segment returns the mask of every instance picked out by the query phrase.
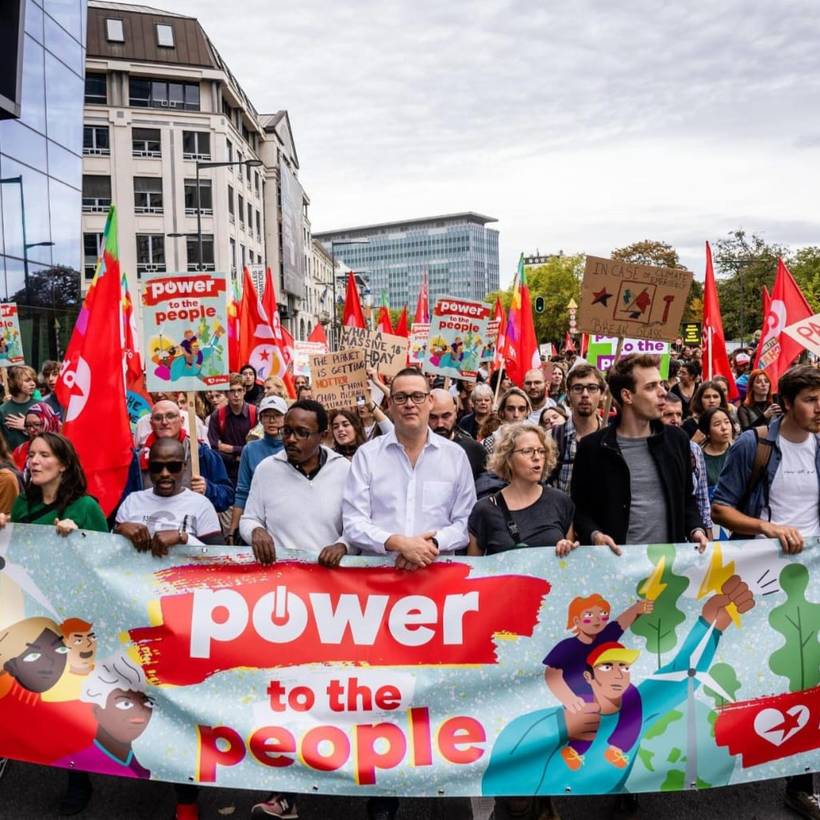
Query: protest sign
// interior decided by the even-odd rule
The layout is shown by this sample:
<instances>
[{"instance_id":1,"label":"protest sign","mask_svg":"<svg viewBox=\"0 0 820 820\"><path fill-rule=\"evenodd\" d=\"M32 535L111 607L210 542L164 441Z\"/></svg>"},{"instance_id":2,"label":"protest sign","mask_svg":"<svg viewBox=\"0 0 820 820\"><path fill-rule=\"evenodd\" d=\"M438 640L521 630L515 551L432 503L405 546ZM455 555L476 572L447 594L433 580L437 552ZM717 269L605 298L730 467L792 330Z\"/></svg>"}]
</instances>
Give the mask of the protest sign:
<instances>
[{"instance_id":1,"label":"protest sign","mask_svg":"<svg viewBox=\"0 0 820 820\"><path fill-rule=\"evenodd\" d=\"M800 344L807 350L816 356L820 356L820 313L797 322L785 327L783 331Z\"/></svg>"},{"instance_id":2,"label":"protest sign","mask_svg":"<svg viewBox=\"0 0 820 820\"><path fill-rule=\"evenodd\" d=\"M553 344L549 342L539 344L539 353L541 357L549 358L554 355Z\"/></svg>"},{"instance_id":3,"label":"protest sign","mask_svg":"<svg viewBox=\"0 0 820 820\"><path fill-rule=\"evenodd\" d=\"M588 256L584 274L577 326L580 331L620 338L636 338L672 341L677 337L693 276L691 272L686 270L633 264L620 261Z\"/></svg>"},{"instance_id":4,"label":"protest sign","mask_svg":"<svg viewBox=\"0 0 820 820\"><path fill-rule=\"evenodd\" d=\"M671 345L667 342L654 340L632 339L624 339L621 348L621 356L637 353L643 353L660 356L660 368L661 378L666 379L668 375L669 365L671 358ZM607 371L613 363L616 355L618 340L617 338L592 334L589 338L586 360L603 372Z\"/></svg>"},{"instance_id":5,"label":"protest sign","mask_svg":"<svg viewBox=\"0 0 820 820\"><path fill-rule=\"evenodd\" d=\"M294 340L293 369L293 376L301 375L309 378L311 374L310 367L310 355L321 355L328 352L326 343L320 342L302 341Z\"/></svg>"},{"instance_id":6,"label":"protest sign","mask_svg":"<svg viewBox=\"0 0 820 820\"><path fill-rule=\"evenodd\" d=\"M684 323L682 331L683 343L688 346L700 346L702 343L702 338L701 323Z\"/></svg>"},{"instance_id":7,"label":"protest sign","mask_svg":"<svg viewBox=\"0 0 820 820\"><path fill-rule=\"evenodd\" d=\"M484 345L481 356L482 363L492 361L495 355L495 351L498 340L498 336L501 323L501 319L490 318L487 327L487 338Z\"/></svg>"},{"instance_id":8,"label":"protest sign","mask_svg":"<svg viewBox=\"0 0 820 820\"><path fill-rule=\"evenodd\" d=\"M226 388L229 382L229 368L226 348L227 306L226 274L222 273L189 272L148 274L142 279L142 294L144 346L146 359L146 386L149 391L192 391Z\"/></svg>"},{"instance_id":9,"label":"protest sign","mask_svg":"<svg viewBox=\"0 0 820 820\"><path fill-rule=\"evenodd\" d=\"M412 323L409 337L408 364L422 364L425 358L426 354L430 328L430 323Z\"/></svg>"},{"instance_id":10,"label":"protest sign","mask_svg":"<svg viewBox=\"0 0 820 820\"><path fill-rule=\"evenodd\" d=\"M585 546L560 562L552 549L529 548L481 558L455 557L410 574L374 558L345 557L340 568L326 569L282 550L270 568L256 563L249 551L179 546L163 559L139 553L121 536L89 532L60 537L48 526L6 525L0 591L0 756L67 768L218 787L349 795L603 794L716 787L817 770L820 765L820 667L817 644L820 620L820 557L815 549L789 556L772 540L713 543L703 556L685 545L630 546L621 557ZM582 747L567 739L578 697L607 709ZM124 721L109 694L121 688L131 696L131 719ZM80 640L62 646L62 627L69 619ZM589 689L578 669L591 662L596 685ZM585 758L582 767L567 766L568 747ZM40 663L21 663L39 639ZM324 546L305 543L302 558ZM558 677L545 684L545 663Z\"/></svg>"},{"instance_id":11,"label":"protest sign","mask_svg":"<svg viewBox=\"0 0 820 820\"><path fill-rule=\"evenodd\" d=\"M359 347L335 352L310 356L311 385L315 397L327 410L355 407L358 398L367 395L367 381L365 359L365 352Z\"/></svg>"},{"instance_id":12,"label":"protest sign","mask_svg":"<svg viewBox=\"0 0 820 820\"><path fill-rule=\"evenodd\" d=\"M489 306L481 302L445 296L437 300L434 308L426 354L422 367L423 373L431 373L471 381L475 380L488 334L488 326L491 310Z\"/></svg>"},{"instance_id":13,"label":"protest sign","mask_svg":"<svg viewBox=\"0 0 820 820\"><path fill-rule=\"evenodd\" d=\"M365 352L367 366L375 368L382 374L392 378L407 365L408 338L355 327L345 326L341 330L339 349L362 348Z\"/></svg>"},{"instance_id":14,"label":"protest sign","mask_svg":"<svg viewBox=\"0 0 820 820\"><path fill-rule=\"evenodd\" d=\"M0 367L8 367L25 363L19 325L17 303L0 303Z\"/></svg>"}]
</instances>

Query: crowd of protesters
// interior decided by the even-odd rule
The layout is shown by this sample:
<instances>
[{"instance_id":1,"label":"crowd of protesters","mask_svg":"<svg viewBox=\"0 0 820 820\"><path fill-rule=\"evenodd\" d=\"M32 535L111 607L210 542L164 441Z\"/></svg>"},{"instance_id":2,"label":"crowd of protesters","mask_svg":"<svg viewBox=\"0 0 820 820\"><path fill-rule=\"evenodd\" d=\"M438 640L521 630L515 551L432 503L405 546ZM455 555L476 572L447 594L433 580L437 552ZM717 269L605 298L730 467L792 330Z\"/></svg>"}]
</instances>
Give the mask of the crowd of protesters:
<instances>
[{"instance_id":1,"label":"crowd of protesters","mask_svg":"<svg viewBox=\"0 0 820 820\"><path fill-rule=\"evenodd\" d=\"M730 403L725 379L702 380L697 349L681 348L665 374L656 356L638 354L621 357L605 374L573 353L528 371L519 388L498 372L481 374L477 383L453 383L407 367L389 380L368 370L371 389L352 407L329 411L314 398L308 379L297 379L297 399L289 399L284 382L274 376L260 383L251 364L231 376L229 389L196 396L195 431L190 428L186 394L156 394L149 414L135 425L133 467L123 500L108 522L87 488L73 445L59 433L62 410L53 393L59 367L50 361L39 375L25 365L8 369L8 397L0 409L0 527L9 521L55 526L62 535L79 528L120 533L138 550L162 556L179 545L224 544L249 547L259 564L270 565L286 550L334 569L351 553L393 558L399 569L421 572L441 555L483 556L526 547L552 547L564 561L584 545L603 547L620 556L627 544L691 542L702 552L710 539L732 536L777 538L787 554L801 551L808 538L820 535L820 368L797 364L774 385L763 370L750 370L752 352L741 351L731 357L741 397ZM785 803L806 818L820 818L809 774L787 780ZM555 816L550 799L507 798L496 801L506 816L544 819ZM80 812L93 795L89 776L71 771L60 809L65 815ZM297 818L296 795L276 792L253 808L254 817ZM197 818L197 788L177 785L177 818ZM396 798L370 798L367 809L370 820L393 820L400 806ZM614 808L625 817L636 813L637 798L622 794ZM195 447L199 457L196 470L190 457Z\"/></svg>"}]
</instances>

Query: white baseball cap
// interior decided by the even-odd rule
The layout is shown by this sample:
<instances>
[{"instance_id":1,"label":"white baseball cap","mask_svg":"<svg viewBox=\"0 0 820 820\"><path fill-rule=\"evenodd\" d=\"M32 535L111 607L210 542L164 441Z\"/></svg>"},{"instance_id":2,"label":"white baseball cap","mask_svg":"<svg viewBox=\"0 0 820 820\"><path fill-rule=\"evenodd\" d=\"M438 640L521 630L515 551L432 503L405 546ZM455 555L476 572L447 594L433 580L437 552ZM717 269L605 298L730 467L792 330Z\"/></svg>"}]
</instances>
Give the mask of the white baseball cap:
<instances>
[{"instance_id":1,"label":"white baseball cap","mask_svg":"<svg viewBox=\"0 0 820 820\"><path fill-rule=\"evenodd\" d=\"M258 413L260 414L266 411L273 411L283 415L287 414L288 406L284 399L278 396L272 395L274 396L268 396L262 399L258 407Z\"/></svg>"}]
</instances>

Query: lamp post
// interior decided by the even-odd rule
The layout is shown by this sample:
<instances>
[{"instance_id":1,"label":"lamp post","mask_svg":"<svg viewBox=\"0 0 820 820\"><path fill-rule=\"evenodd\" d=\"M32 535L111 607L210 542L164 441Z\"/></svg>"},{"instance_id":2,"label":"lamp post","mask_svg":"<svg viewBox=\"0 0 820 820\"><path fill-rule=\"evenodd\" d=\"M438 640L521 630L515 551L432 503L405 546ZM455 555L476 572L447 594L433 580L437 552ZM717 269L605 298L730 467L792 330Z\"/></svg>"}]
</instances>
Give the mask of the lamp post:
<instances>
[{"instance_id":1,"label":"lamp post","mask_svg":"<svg viewBox=\"0 0 820 820\"><path fill-rule=\"evenodd\" d=\"M332 284L333 306L331 329L332 350L337 350L338 336L337 305L336 274L335 267L336 263L335 250L335 245L344 246L369 244L369 239L330 240L330 244L332 268Z\"/></svg>"},{"instance_id":2,"label":"lamp post","mask_svg":"<svg viewBox=\"0 0 820 820\"><path fill-rule=\"evenodd\" d=\"M200 179L200 170L203 169L236 166L258 167L263 165L262 161L257 159L215 162L207 161L196 161L195 165L196 171L197 211L197 235L198 257L197 270L202 271L203 243L201 221L201 202Z\"/></svg>"}]
</instances>

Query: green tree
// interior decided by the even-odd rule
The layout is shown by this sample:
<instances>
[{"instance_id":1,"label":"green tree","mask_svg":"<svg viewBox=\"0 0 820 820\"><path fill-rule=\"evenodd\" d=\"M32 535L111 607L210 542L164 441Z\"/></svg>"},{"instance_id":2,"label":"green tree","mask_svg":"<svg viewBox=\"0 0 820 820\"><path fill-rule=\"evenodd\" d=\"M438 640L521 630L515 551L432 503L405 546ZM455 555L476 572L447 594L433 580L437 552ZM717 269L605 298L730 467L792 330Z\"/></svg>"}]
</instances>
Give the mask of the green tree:
<instances>
[{"instance_id":1,"label":"green tree","mask_svg":"<svg viewBox=\"0 0 820 820\"><path fill-rule=\"evenodd\" d=\"M653 652L657 657L658 669L662 664L662 654L674 648L678 643L677 629L686 619L686 615L677 606L677 601L689 585L689 578L674 573L675 549L674 545L650 545L647 549L647 556L653 565L653 573L639 582L637 589L639 595L644 595L641 591L662 561L664 562L663 571L657 582L665 586L656 599L653 612L637 619L631 628L632 632L645 638L647 650Z\"/></svg>"},{"instance_id":2,"label":"green tree","mask_svg":"<svg viewBox=\"0 0 820 820\"><path fill-rule=\"evenodd\" d=\"M797 283L806 297L814 312L820 311L820 246L807 246L796 251L790 255L787 264Z\"/></svg>"},{"instance_id":3,"label":"green tree","mask_svg":"<svg viewBox=\"0 0 820 820\"><path fill-rule=\"evenodd\" d=\"M790 691L799 691L817 686L820 682L820 636L817 629L820 624L820 603L811 602L805 597L809 581L809 571L803 564L788 564L780 573L779 582L787 597L786 601L772 610L769 615L769 622L773 629L782 634L785 640L785 644L769 657L769 667L774 673L788 678Z\"/></svg>"}]
</instances>

